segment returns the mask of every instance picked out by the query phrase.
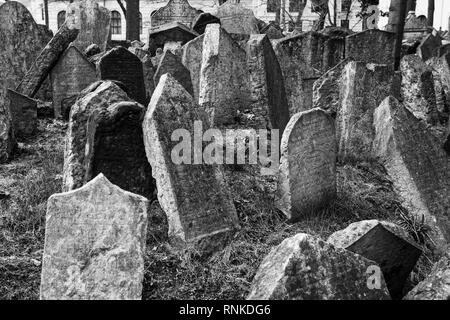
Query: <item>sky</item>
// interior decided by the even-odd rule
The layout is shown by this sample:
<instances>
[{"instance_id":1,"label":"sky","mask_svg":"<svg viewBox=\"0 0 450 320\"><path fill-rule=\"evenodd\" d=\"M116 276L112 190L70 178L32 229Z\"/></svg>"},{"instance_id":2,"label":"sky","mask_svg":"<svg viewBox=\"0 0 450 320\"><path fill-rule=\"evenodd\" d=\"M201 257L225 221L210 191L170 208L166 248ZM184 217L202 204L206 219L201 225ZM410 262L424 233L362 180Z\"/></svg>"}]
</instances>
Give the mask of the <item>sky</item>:
<instances>
[{"instance_id":1,"label":"sky","mask_svg":"<svg viewBox=\"0 0 450 320\"><path fill-rule=\"evenodd\" d=\"M435 9L434 26L438 31L441 26L443 30L448 30L448 23L450 12L450 0L435 0ZM416 16L423 15L427 16L428 0L417 0ZM380 0L380 9L383 11L388 11L390 2L390 0ZM381 26L384 22L380 20Z\"/></svg>"}]
</instances>

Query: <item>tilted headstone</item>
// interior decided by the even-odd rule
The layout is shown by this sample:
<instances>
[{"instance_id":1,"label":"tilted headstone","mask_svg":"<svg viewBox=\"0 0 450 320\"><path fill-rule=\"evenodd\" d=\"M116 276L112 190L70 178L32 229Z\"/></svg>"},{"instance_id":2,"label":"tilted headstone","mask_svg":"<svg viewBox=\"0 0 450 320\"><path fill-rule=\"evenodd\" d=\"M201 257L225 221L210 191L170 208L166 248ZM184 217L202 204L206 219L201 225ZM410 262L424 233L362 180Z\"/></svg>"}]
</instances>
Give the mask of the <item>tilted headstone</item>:
<instances>
[{"instance_id":1,"label":"tilted headstone","mask_svg":"<svg viewBox=\"0 0 450 320\"><path fill-rule=\"evenodd\" d=\"M264 128L279 129L281 136L289 120L289 112L288 103L285 92L283 76L276 56L269 39L266 35L251 35L250 39L247 44L247 62L250 78L250 90L252 102L251 109L256 116L259 128L266 129Z\"/></svg>"},{"instance_id":2,"label":"tilted headstone","mask_svg":"<svg viewBox=\"0 0 450 320\"><path fill-rule=\"evenodd\" d=\"M417 54L421 57L423 61L426 61L434 57L438 57L440 46L441 48L442 42L441 38L437 35L429 34L423 39L417 49Z\"/></svg>"},{"instance_id":3,"label":"tilted headstone","mask_svg":"<svg viewBox=\"0 0 450 320\"><path fill-rule=\"evenodd\" d=\"M142 120L146 109L141 105L135 102L125 101L115 103L104 109L95 109L89 117L87 125L87 145L85 155L86 170L84 182L88 182L99 174L102 173L113 183L123 189L143 196L151 200L154 189L154 185L151 168L146 157L142 131Z\"/></svg>"},{"instance_id":4,"label":"tilted headstone","mask_svg":"<svg viewBox=\"0 0 450 320\"><path fill-rule=\"evenodd\" d=\"M246 63L246 53L236 42L232 40L228 33L217 24L211 24L207 26L204 36L202 65L200 73L199 92L199 104L209 112L211 122L215 125L226 125L234 123L234 119L238 111L242 111L248 108L249 102L248 73Z\"/></svg>"},{"instance_id":5,"label":"tilted headstone","mask_svg":"<svg viewBox=\"0 0 450 320\"><path fill-rule=\"evenodd\" d=\"M392 86L394 75L392 68L386 65L367 64L363 62L358 62L354 61L348 63L343 69L340 81L340 89L341 105L337 112L336 125L338 141L338 154L341 159L348 158L352 159L360 157L365 159L371 155L372 144L375 134L373 126L373 112L386 97L392 94Z\"/></svg>"},{"instance_id":6,"label":"tilted headstone","mask_svg":"<svg viewBox=\"0 0 450 320\"><path fill-rule=\"evenodd\" d=\"M154 12L151 16L151 27L159 26L167 23L176 22L182 23L188 27L190 27L195 18L200 14L200 11L196 9L189 4L188 0L169 0L166 6L162 7Z\"/></svg>"},{"instance_id":7,"label":"tilted headstone","mask_svg":"<svg viewBox=\"0 0 450 320\"><path fill-rule=\"evenodd\" d=\"M129 97L142 104L146 104L146 93L144 80L142 63L140 59L123 47L116 47L107 52L106 54L101 57L97 64L97 74L100 80L114 80L122 82L128 90Z\"/></svg>"},{"instance_id":8,"label":"tilted headstone","mask_svg":"<svg viewBox=\"0 0 450 320\"><path fill-rule=\"evenodd\" d=\"M107 43L111 38L111 14L109 10L99 5L96 1L88 0L80 0L69 4L67 16L73 16L80 21L80 32L77 38L73 43L82 53L83 51L92 44L96 44L100 47L101 51L105 51L107 47Z\"/></svg>"},{"instance_id":9,"label":"tilted headstone","mask_svg":"<svg viewBox=\"0 0 450 320\"><path fill-rule=\"evenodd\" d=\"M246 8L236 0L229 0L217 8L217 12L215 12L215 16L220 19L221 25L228 33L243 34L259 34L258 24L257 20L252 10Z\"/></svg>"},{"instance_id":10,"label":"tilted headstone","mask_svg":"<svg viewBox=\"0 0 450 320\"><path fill-rule=\"evenodd\" d=\"M375 220L368 220L350 224L347 228L334 233L328 238L327 242L337 247L351 251L377 263L381 267L387 287L392 298L398 300L402 298L406 281L421 255L422 251L419 247L410 240L407 232L400 227L392 223Z\"/></svg>"},{"instance_id":11,"label":"tilted headstone","mask_svg":"<svg viewBox=\"0 0 450 320\"><path fill-rule=\"evenodd\" d=\"M439 115L437 110L436 97L434 86L433 72L432 68L427 65L416 55L407 55L402 58L400 66L402 77L401 96L405 105L416 117L433 125L437 123Z\"/></svg>"},{"instance_id":12,"label":"tilted headstone","mask_svg":"<svg viewBox=\"0 0 450 320\"><path fill-rule=\"evenodd\" d=\"M42 265L40 296L41 300L141 300L144 271L144 260L146 240L148 199L123 190L111 183L101 174L81 188L71 192L52 195L48 201L47 207L45 241Z\"/></svg>"},{"instance_id":13,"label":"tilted headstone","mask_svg":"<svg viewBox=\"0 0 450 320\"><path fill-rule=\"evenodd\" d=\"M389 294L381 272L377 280L377 289L368 287L370 280L368 270L379 268L375 262L349 251L336 247L310 235L301 233L285 240L271 251L263 260L253 280L247 300L389 300Z\"/></svg>"},{"instance_id":14,"label":"tilted headstone","mask_svg":"<svg viewBox=\"0 0 450 320\"><path fill-rule=\"evenodd\" d=\"M65 143L63 179L63 190L68 191L79 188L84 184L86 174L85 157L87 138L87 129L88 120L93 111L97 109L105 109L117 102L126 101L130 101L130 99L124 91L116 84L110 81L100 81L93 84L84 90L76 102L72 107L69 119L69 125L67 131Z\"/></svg>"},{"instance_id":15,"label":"tilted headstone","mask_svg":"<svg viewBox=\"0 0 450 320\"><path fill-rule=\"evenodd\" d=\"M189 71L182 63L180 58L172 53L172 52L168 50L164 52L154 76L154 83L156 87L162 75L169 73L178 83L182 85L189 94L193 95L193 86L191 80L191 76Z\"/></svg>"},{"instance_id":16,"label":"tilted headstone","mask_svg":"<svg viewBox=\"0 0 450 320\"><path fill-rule=\"evenodd\" d=\"M429 131L424 123L419 120L393 97L387 97L375 111L374 115L375 139L373 145L373 154L382 161L394 185L394 189L401 199L403 206L413 215L420 219L424 218L425 223L431 227L429 234L438 247L444 246L446 241L450 241L450 197L448 197L450 190L450 164L447 155L437 140Z\"/></svg>"},{"instance_id":17,"label":"tilted headstone","mask_svg":"<svg viewBox=\"0 0 450 320\"><path fill-rule=\"evenodd\" d=\"M437 300L446 301L450 300L450 290L449 286L450 280L450 253L448 250L441 259L433 267L430 273L425 280L419 283L414 289L409 292L405 298L405 300L418 300L422 301L429 300Z\"/></svg>"},{"instance_id":18,"label":"tilted headstone","mask_svg":"<svg viewBox=\"0 0 450 320\"><path fill-rule=\"evenodd\" d=\"M220 19L216 17L209 13L200 13L195 19L192 23L192 29L200 35L204 33L208 24L220 24Z\"/></svg>"},{"instance_id":19,"label":"tilted headstone","mask_svg":"<svg viewBox=\"0 0 450 320\"><path fill-rule=\"evenodd\" d=\"M278 59L283 74L286 92L289 105L289 112L291 117L296 113L308 110L312 108L312 90L314 82L321 76L321 70L323 59L323 46L319 45L326 38L318 33L310 32L304 34L296 35L273 41L273 47Z\"/></svg>"},{"instance_id":20,"label":"tilted headstone","mask_svg":"<svg viewBox=\"0 0 450 320\"><path fill-rule=\"evenodd\" d=\"M322 109L313 109L293 115L290 120L283 134L280 148L281 155L278 179L278 188L276 196L276 205L290 220L296 221L322 208L335 198L336 192L336 140L333 120Z\"/></svg>"},{"instance_id":21,"label":"tilted headstone","mask_svg":"<svg viewBox=\"0 0 450 320\"><path fill-rule=\"evenodd\" d=\"M62 101L70 97L77 95L89 85L97 80L95 65L90 62L81 52L77 47L71 45L64 53L53 68L50 75L51 76L53 92L53 101L55 113L55 117L60 117L69 113L69 110L62 110Z\"/></svg>"},{"instance_id":22,"label":"tilted headstone","mask_svg":"<svg viewBox=\"0 0 450 320\"><path fill-rule=\"evenodd\" d=\"M193 86L194 98L197 103L199 100L199 93L200 89L199 87L201 68L203 56L203 49L204 35L202 35L190 41L183 46L182 61L183 64L190 72L191 81Z\"/></svg>"},{"instance_id":23,"label":"tilted headstone","mask_svg":"<svg viewBox=\"0 0 450 320\"><path fill-rule=\"evenodd\" d=\"M223 173L218 165L202 164L191 164L192 158L188 155L186 161L174 161L172 157L174 148L180 142L170 139L175 130L179 129L190 135L189 139L194 136L194 121L201 121L205 131L210 127L208 121L206 113L195 102L190 94L169 74L165 74L161 78L149 105L143 124L144 138L147 156L153 171L153 175L156 180L159 201L168 218L170 239L177 242L192 244L198 247L200 251L209 253L222 246L234 232L238 225L238 220L236 210L230 194L223 179ZM189 150L190 155L190 142L183 154Z\"/></svg>"},{"instance_id":24,"label":"tilted headstone","mask_svg":"<svg viewBox=\"0 0 450 320\"><path fill-rule=\"evenodd\" d=\"M346 42L345 57L360 61L367 63L383 64L393 66L394 62L393 56L395 44L395 33L373 29L372 29L351 35L346 37Z\"/></svg>"},{"instance_id":25,"label":"tilted headstone","mask_svg":"<svg viewBox=\"0 0 450 320\"><path fill-rule=\"evenodd\" d=\"M14 128L15 136L18 138L29 136L33 134L37 128L37 101L30 98L14 91L8 89L8 97L11 103L9 103L12 121Z\"/></svg>"}]
</instances>

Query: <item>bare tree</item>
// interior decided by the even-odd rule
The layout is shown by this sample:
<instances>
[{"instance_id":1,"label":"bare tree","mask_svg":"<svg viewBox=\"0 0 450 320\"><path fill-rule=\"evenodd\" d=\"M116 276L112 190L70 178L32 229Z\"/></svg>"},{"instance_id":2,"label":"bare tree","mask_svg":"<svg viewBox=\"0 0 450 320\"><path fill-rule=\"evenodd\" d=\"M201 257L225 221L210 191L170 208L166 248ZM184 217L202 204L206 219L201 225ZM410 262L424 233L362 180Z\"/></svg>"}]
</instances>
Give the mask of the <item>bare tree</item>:
<instances>
[{"instance_id":1,"label":"bare tree","mask_svg":"<svg viewBox=\"0 0 450 320\"><path fill-rule=\"evenodd\" d=\"M416 7L417 1L415 0L408 0L407 3L407 12L414 11L416 11Z\"/></svg>"},{"instance_id":2,"label":"bare tree","mask_svg":"<svg viewBox=\"0 0 450 320\"><path fill-rule=\"evenodd\" d=\"M396 40L394 54L394 66L395 70L398 70L400 66L401 52L405 22L407 5L405 0L391 0L391 4L389 10L389 20L388 24L387 29L396 33Z\"/></svg>"},{"instance_id":3,"label":"bare tree","mask_svg":"<svg viewBox=\"0 0 450 320\"><path fill-rule=\"evenodd\" d=\"M139 0L126 0L126 39L131 41L136 40L140 40L140 19Z\"/></svg>"},{"instance_id":4,"label":"bare tree","mask_svg":"<svg viewBox=\"0 0 450 320\"><path fill-rule=\"evenodd\" d=\"M435 0L428 0L428 25L432 27L433 27L434 23L435 4Z\"/></svg>"}]
</instances>

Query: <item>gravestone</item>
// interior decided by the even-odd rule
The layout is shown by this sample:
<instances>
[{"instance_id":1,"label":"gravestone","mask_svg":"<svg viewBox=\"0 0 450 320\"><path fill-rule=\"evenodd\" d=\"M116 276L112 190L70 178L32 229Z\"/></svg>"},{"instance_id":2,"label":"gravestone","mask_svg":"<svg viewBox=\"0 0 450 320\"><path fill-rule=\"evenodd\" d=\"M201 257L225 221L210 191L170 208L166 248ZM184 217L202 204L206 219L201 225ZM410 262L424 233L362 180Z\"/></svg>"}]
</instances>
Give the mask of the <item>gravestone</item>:
<instances>
[{"instance_id":1,"label":"gravestone","mask_svg":"<svg viewBox=\"0 0 450 320\"><path fill-rule=\"evenodd\" d=\"M217 8L217 12L213 15L220 19L221 25L223 29L229 33L240 34L259 34L258 24L257 20L252 10L246 8L236 0L229 0Z\"/></svg>"},{"instance_id":2,"label":"gravestone","mask_svg":"<svg viewBox=\"0 0 450 320\"><path fill-rule=\"evenodd\" d=\"M37 128L37 104L36 100L31 99L16 92L8 89L8 94L10 110L15 136L19 139L25 137L30 136L34 133Z\"/></svg>"},{"instance_id":3,"label":"gravestone","mask_svg":"<svg viewBox=\"0 0 450 320\"><path fill-rule=\"evenodd\" d=\"M155 73L154 68L151 57L147 54L142 60L142 61L144 80L146 91L146 97L147 97L146 101L150 101L150 99L153 93L155 88L154 79L154 75Z\"/></svg>"},{"instance_id":4,"label":"gravestone","mask_svg":"<svg viewBox=\"0 0 450 320\"><path fill-rule=\"evenodd\" d=\"M146 93L144 80L142 63L140 59L123 47L116 47L107 52L106 54L101 57L97 64L97 74L99 79L104 80L113 80L122 82L128 90L129 97L142 104L146 104Z\"/></svg>"},{"instance_id":5,"label":"gravestone","mask_svg":"<svg viewBox=\"0 0 450 320\"><path fill-rule=\"evenodd\" d=\"M423 61L426 61L434 57L438 57L440 46L441 48L442 42L441 38L437 35L436 36L433 34L429 34L423 39L417 49L417 54L421 57Z\"/></svg>"},{"instance_id":6,"label":"gravestone","mask_svg":"<svg viewBox=\"0 0 450 320\"><path fill-rule=\"evenodd\" d=\"M282 30L280 30L278 26L273 23L269 23L268 25L260 29L260 33L265 34L267 35L269 39L279 39L284 37Z\"/></svg>"},{"instance_id":7,"label":"gravestone","mask_svg":"<svg viewBox=\"0 0 450 320\"><path fill-rule=\"evenodd\" d=\"M130 101L130 99L124 91L116 84L111 81L100 81L91 85L80 93L78 100L72 107L69 119L69 123L65 140L64 164L63 173L63 190L68 191L79 188L84 184L86 172L85 167L86 160L85 155L87 139L87 129L88 120L93 111L97 109L105 109L117 102L126 101Z\"/></svg>"},{"instance_id":8,"label":"gravestone","mask_svg":"<svg viewBox=\"0 0 450 320\"><path fill-rule=\"evenodd\" d=\"M435 125L438 121L439 114L438 113L436 101L436 95L434 87L433 69L422 61L418 55L407 55L402 58L400 66L402 77L401 96L405 105L416 117L429 123L430 124Z\"/></svg>"},{"instance_id":9,"label":"gravestone","mask_svg":"<svg viewBox=\"0 0 450 320\"><path fill-rule=\"evenodd\" d=\"M67 16L73 16L79 21L80 27L80 32L77 39L72 43L82 52L92 44L96 44L100 47L101 51L105 51L107 48L107 44L111 39L111 14L109 10L99 5L96 1L88 0L80 0L69 4Z\"/></svg>"},{"instance_id":10,"label":"gravestone","mask_svg":"<svg viewBox=\"0 0 450 320\"><path fill-rule=\"evenodd\" d=\"M349 251L335 247L319 239L306 234L300 233L285 240L271 251L263 260L253 280L247 300L385 300L389 300L389 295L382 274L378 280L379 289L371 289L368 285L370 268L378 267L375 262Z\"/></svg>"},{"instance_id":11,"label":"gravestone","mask_svg":"<svg viewBox=\"0 0 450 320\"><path fill-rule=\"evenodd\" d=\"M347 36L346 39L346 49L345 47L346 58L351 58L355 60L367 63L383 64L388 65L393 67L394 61L393 55L395 44L395 33L375 29L370 29L362 32Z\"/></svg>"},{"instance_id":12,"label":"gravestone","mask_svg":"<svg viewBox=\"0 0 450 320\"><path fill-rule=\"evenodd\" d=\"M338 231L334 233L328 238L327 242L337 247L351 251L377 263L381 267L387 287L392 298L398 300L402 298L406 281L421 255L422 251L419 247L409 240L408 232L400 227L392 223L373 220L362 221L351 224L343 230Z\"/></svg>"},{"instance_id":13,"label":"gravestone","mask_svg":"<svg viewBox=\"0 0 450 320\"><path fill-rule=\"evenodd\" d=\"M17 145L15 138L13 126L11 116L8 108L4 105L0 105L0 164L9 161L12 157L15 149Z\"/></svg>"},{"instance_id":14,"label":"gravestone","mask_svg":"<svg viewBox=\"0 0 450 320\"><path fill-rule=\"evenodd\" d=\"M153 171L153 175L156 180L159 203L167 215L169 226L169 236L175 243L192 244L198 247L201 252L210 253L222 246L233 234L238 225L238 218L231 196L223 179L223 173L218 165L201 164L191 165L191 159L181 162L172 160L173 150L178 143L170 138L176 129L183 129L185 134L194 134L194 121L201 121L205 131L209 127L207 115L195 102L190 94L169 74L165 74L161 78L151 100L143 124L144 138L147 156Z\"/></svg>"},{"instance_id":15,"label":"gravestone","mask_svg":"<svg viewBox=\"0 0 450 320\"><path fill-rule=\"evenodd\" d=\"M139 47L129 47L128 50L135 55L142 61L144 57L148 54L148 51L145 50Z\"/></svg>"},{"instance_id":16,"label":"gravestone","mask_svg":"<svg viewBox=\"0 0 450 320\"><path fill-rule=\"evenodd\" d=\"M190 28L192 23L196 17L200 14L200 11L191 6L187 0L169 0L166 6L164 6L155 11L151 16L151 28L174 22L182 23L183 24Z\"/></svg>"},{"instance_id":17,"label":"gravestone","mask_svg":"<svg viewBox=\"0 0 450 320\"><path fill-rule=\"evenodd\" d=\"M45 245L43 255L40 294L41 300L141 300L144 272L144 260L146 240L148 199L123 190L109 182L104 175L101 174L81 188L68 193L54 194L49 198L47 206Z\"/></svg>"},{"instance_id":18,"label":"gravestone","mask_svg":"<svg viewBox=\"0 0 450 320\"><path fill-rule=\"evenodd\" d=\"M96 44L90 44L84 51L84 55L88 58L89 58L96 55L101 53L102 51L100 47Z\"/></svg>"},{"instance_id":19,"label":"gravestone","mask_svg":"<svg viewBox=\"0 0 450 320\"><path fill-rule=\"evenodd\" d=\"M199 89L199 103L208 113L210 117L210 121L215 125L224 126L234 123L238 111L242 111L247 109L249 105L249 90L248 86L249 78L246 63L246 53L236 42L232 40L228 33L217 24L211 24L207 26L204 36L202 64L200 74Z\"/></svg>"},{"instance_id":20,"label":"gravestone","mask_svg":"<svg viewBox=\"0 0 450 320\"><path fill-rule=\"evenodd\" d=\"M220 24L220 19L216 17L209 13L200 13L195 19L192 24L192 29L200 35L204 33L207 25L210 24Z\"/></svg>"},{"instance_id":21,"label":"gravestone","mask_svg":"<svg viewBox=\"0 0 450 320\"><path fill-rule=\"evenodd\" d=\"M450 164L447 156L440 143L429 131L426 125L419 120L393 97L387 97L375 111L374 115L375 139L373 145L373 153L384 165L394 185L394 189L401 199L403 207L407 209L409 213L421 220L423 218L425 223L431 227L429 234L438 247L444 247L450 239L450 199L448 195L450 191Z\"/></svg>"},{"instance_id":22,"label":"gravestone","mask_svg":"<svg viewBox=\"0 0 450 320\"><path fill-rule=\"evenodd\" d=\"M96 71L95 67L82 53L78 48L73 45L71 45L64 53L53 68L50 75L52 81L53 95L53 101L55 113L55 117L61 117L61 116L69 113L69 110L62 110L62 101L67 98L77 95L90 84L96 81Z\"/></svg>"},{"instance_id":23,"label":"gravestone","mask_svg":"<svg viewBox=\"0 0 450 320\"><path fill-rule=\"evenodd\" d=\"M170 23L151 28L149 32L148 46L148 50L151 56L153 56L157 53L158 49L164 49L165 43L175 43L181 46L185 44L200 35L183 24L178 22L173 22L175 23Z\"/></svg>"},{"instance_id":24,"label":"gravestone","mask_svg":"<svg viewBox=\"0 0 450 320\"><path fill-rule=\"evenodd\" d=\"M314 109L293 115L290 120L283 134L280 147L281 154L276 201L277 207L292 221L298 220L322 208L335 198L336 192L336 141L334 124L331 118L322 109Z\"/></svg>"},{"instance_id":25,"label":"gravestone","mask_svg":"<svg viewBox=\"0 0 450 320\"><path fill-rule=\"evenodd\" d=\"M246 47L247 57L247 62L250 79L250 92L252 101L251 110L256 116L256 128L264 128L279 129L281 136L289 120L289 110L284 85L284 81L278 61L269 39L266 35L251 35Z\"/></svg>"},{"instance_id":26,"label":"gravestone","mask_svg":"<svg viewBox=\"0 0 450 320\"><path fill-rule=\"evenodd\" d=\"M182 63L180 58L172 53L172 52L168 50L164 52L154 76L154 83L156 88L161 77L161 76L167 73L171 74L171 76L189 92L189 94L193 95L193 86L191 80L191 76L189 71Z\"/></svg>"},{"instance_id":27,"label":"gravestone","mask_svg":"<svg viewBox=\"0 0 450 320\"><path fill-rule=\"evenodd\" d=\"M182 63L190 72L191 81L193 86L194 98L197 103L199 100L199 87L201 68L203 56L203 49L204 35L202 35L190 41L183 46Z\"/></svg>"},{"instance_id":28,"label":"gravestone","mask_svg":"<svg viewBox=\"0 0 450 320\"><path fill-rule=\"evenodd\" d=\"M145 111L144 107L135 102L125 101L113 103L105 109L95 109L88 119L87 128L87 141L85 167L85 182L88 182L99 174L102 173L113 183L123 189L145 197L151 200L154 189L154 185L151 168L146 157L142 131L142 121Z\"/></svg>"},{"instance_id":29,"label":"gravestone","mask_svg":"<svg viewBox=\"0 0 450 320\"><path fill-rule=\"evenodd\" d=\"M310 32L304 34L296 35L273 41L273 47L278 59L284 79L285 87L289 105L289 112L291 117L296 113L308 110L312 108L312 90L314 82L322 75L321 71L323 59L323 47L321 44L326 37L314 32Z\"/></svg>"},{"instance_id":30,"label":"gravestone","mask_svg":"<svg viewBox=\"0 0 450 320\"><path fill-rule=\"evenodd\" d=\"M386 65L367 64L363 62L358 62L354 61L348 63L343 69L340 81L340 89L341 105L338 110L336 122L337 126L338 149L339 159L368 158L371 154L372 144L375 134L373 126L373 112L386 97L392 94L392 86L394 75L392 68Z\"/></svg>"}]
</instances>

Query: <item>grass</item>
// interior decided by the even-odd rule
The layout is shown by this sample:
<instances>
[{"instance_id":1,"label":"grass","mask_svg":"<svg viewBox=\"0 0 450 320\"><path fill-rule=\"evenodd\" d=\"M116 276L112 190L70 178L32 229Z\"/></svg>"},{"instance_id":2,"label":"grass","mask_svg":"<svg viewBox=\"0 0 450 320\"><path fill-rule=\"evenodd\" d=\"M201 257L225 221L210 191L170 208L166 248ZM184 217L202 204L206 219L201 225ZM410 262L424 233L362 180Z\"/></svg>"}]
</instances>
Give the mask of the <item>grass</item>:
<instances>
[{"instance_id":1,"label":"grass","mask_svg":"<svg viewBox=\"0 0 450 320\"><path fill-rule=\"evenodd\" d=\"M325 239L334 232L360 220L377 219L398 222L401 205L393 191L392 184L382 166L370 159L353 160L338 164L338 196L331 204L321 211L309 213L301 222L289 224L282 213L273 205L276 183L274 177L263 177L256 172L254 167L227 167L226 176L239 217L241 228L226 247L209 258L200 257L194 250L177 251L168 243L166 217L157 202L153 202L149 220L143 292L143 299L244 299L248 294L252 280L262 260L272 248L288 237L303 232ZM11 193L10 199L0 200L0 299L38 299L45 221L46 201L51 194L60 192L63 160L63 144L64 124L54 121L40 121L38 136L23 144L15 160L9 164L0 166L0 185ZM427 255L420 260L411 276L411 286L423 279L428 273L435 258Z\"/></svg>"}]
</instances>

